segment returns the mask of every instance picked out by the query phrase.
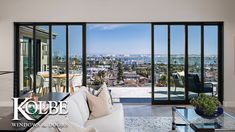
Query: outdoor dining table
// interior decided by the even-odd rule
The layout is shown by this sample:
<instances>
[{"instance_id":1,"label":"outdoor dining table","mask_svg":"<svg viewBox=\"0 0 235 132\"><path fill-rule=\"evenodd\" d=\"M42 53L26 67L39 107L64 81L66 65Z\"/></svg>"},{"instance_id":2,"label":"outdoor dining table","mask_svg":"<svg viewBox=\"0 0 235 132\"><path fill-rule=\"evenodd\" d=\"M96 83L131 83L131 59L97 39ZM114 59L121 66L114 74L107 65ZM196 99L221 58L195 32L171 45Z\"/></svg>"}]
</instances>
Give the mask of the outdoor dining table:
<instances>
[{"instance_id":1,"label":"outdoor dining table","mask_svg":"<svg viewBox=\"0 0 235 132\"><path fill-rule=\"evenodd\" d=\"M52 74L52 78L54 78L61 79L66 78L66 74ZM49 74L43 74L41 75L45 78L49 78ZM70 74L69 76L71 76Z\"/></svg>"},{"instance_id":2,"label":"outdoor dining table","mask_svg":"<svg viewBox=\"0 0 235 132\"><path fill-rule=\"evenodd\" d=\"M66 79L67 75L66 77L66 74L52 74L52 78L54 78L58 81L56 82L58 86L60 87L63 80ZM49 74L41 74L42 77L46 79L50 78L49 77ZM75 76L80 76L77 74L69 74L69 79L74 77ZM56 92L60 91L59 90L59 89L58 87L58 91L57 88L55 88Z\"/></svg>"}]
</instances>

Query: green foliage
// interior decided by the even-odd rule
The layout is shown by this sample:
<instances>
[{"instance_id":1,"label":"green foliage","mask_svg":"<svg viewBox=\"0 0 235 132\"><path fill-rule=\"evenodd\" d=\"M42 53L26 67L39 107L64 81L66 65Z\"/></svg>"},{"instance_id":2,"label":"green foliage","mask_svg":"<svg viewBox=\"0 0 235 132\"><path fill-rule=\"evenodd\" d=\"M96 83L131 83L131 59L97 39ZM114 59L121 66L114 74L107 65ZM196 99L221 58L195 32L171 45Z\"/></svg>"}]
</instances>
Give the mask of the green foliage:
<instances>
[{"instance_id":1,"label":"green foliage","mask_svg":"<svg viewBox=\"0 0 235 132\"><path fill-rule=\"evenodd\" d=\"M192 99L190 103L195 107L197 107L204 112L204 114L209 116L213 114L217 109L217 107L221 105L219 101L216 97L214 97L204 94L199 94L199 96L197 97Z\"/></svg>"},{"instance_id":2,"label":"green foliage","mask_svg":"<svg viewBox=\"0 0 235 132\"><path fill-rule=\"evenodd\" d=\"M99 85L103 83L103 80L97 76L94 77L93 85Z\"/></svg>"},{"instance_id":3,"label":"green foliage","mask_svg":"<svg viewBox=\"0 0 235 132\"><path fill-rule=\"evenodd\" d=\"M118 82L122 80L123 80L123 75L124 77L123 72L124 68L122 63L120 62L119 61L117 65L118 69L117 78Z\"/></svg>"},{"instance_id":4,"label":"green foliage","mask_svg":"<svg viewBox=\"0 0 235 132\"><path fill-rule=\"evenodd\" d=\"M98 72L98 76L101 78L104 78L106 73L104 70L102 70Z\"/></svg>"},{"instance_id":5,"label":"green foliage","mask_svg":"<svg viewBox=\"0 0 235 132\"><path fill-rule=\"evenodd\" d=\"M136 73L144 77L148 78L149 77L151 73L151 69L149 68L137 68L136 71Z\"/></svg>"},{"instance_id":6,"label":"green foliage","mask_svg":"<svg viewBox=\"0 0 235 132\"><path fill-rule=\"evenodd\" d=\"M167 86L167 76L168 75L164 74L162 75L161 75L158 81L158 82L160 85L161 86Z\"/></svg>"},{"instance_id":7,"label":"green foliage","mask_svg":"<svg viewBox=\"0 0 235 132\"><path fill-rule=\"evenodd\" d=\"M96 80L93 81L93 85L97 85L104 84L102 83L106 80L104 80L106 72L107 71L101 70L103 71L99 71L98 74L93 78Z\"/></svg>"}]
</instances>

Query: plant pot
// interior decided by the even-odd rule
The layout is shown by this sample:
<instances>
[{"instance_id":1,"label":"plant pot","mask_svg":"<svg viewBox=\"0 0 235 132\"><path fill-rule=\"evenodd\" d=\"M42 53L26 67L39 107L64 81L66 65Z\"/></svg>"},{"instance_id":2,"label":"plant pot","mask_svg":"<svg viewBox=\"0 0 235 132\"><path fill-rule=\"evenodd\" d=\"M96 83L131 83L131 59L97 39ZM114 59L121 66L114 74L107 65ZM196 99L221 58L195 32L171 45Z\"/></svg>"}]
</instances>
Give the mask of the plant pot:
<instances>
[{"instance_id":1,"label":"plant pot","mask_svg":"<svg viewBox=\"0 0 235 132\"><path fill-rule=\"evenodd\" d=\"M210 115L206 115L203 111L204 110L202 110L198 107L196 107L195 110L196 113L200 116L206 119L213 119L218 117L223 114L223 108L221 107L217 107L217 109L214 113Z\"/></svg>"}]
</instances>

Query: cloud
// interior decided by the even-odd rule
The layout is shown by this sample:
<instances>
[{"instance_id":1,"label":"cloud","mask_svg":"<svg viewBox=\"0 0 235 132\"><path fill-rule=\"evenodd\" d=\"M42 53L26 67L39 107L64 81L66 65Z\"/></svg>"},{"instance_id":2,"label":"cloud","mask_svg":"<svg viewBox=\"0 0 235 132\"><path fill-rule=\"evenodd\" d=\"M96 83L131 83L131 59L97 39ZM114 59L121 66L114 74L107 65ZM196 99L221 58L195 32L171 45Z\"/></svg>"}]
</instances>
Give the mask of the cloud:
<instances>
[{"instance_id":1,"label":"cloud","mask_svg":"<svg viewBox=\"0 0 235 132\"><path fill-rule=\"evenodd\" d=\"M129 25L127 24L90 24L89 26L89 30L97 29L100 30L113 30L119 28L125 27Z\"/></svg>"}]
</instances>

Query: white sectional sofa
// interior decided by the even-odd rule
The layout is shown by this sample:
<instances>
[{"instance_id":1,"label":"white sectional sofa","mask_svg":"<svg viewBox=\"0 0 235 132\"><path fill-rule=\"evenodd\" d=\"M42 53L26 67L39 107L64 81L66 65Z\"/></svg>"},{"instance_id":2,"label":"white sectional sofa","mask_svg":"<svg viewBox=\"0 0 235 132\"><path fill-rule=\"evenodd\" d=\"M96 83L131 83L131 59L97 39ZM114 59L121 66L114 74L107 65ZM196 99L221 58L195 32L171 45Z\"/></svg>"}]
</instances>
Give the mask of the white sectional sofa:
<instances>
[{"instance_id":1,"label":"white sectional sofa","mask_svg":"<svg viewBox=\"0 0 235 132\"><path fill-rule=\"evenodd\" d=\"M86 97L87 88L83 87L82 87L79 92L75 93L66 99L67 102L68 100L68 107L67 105L68 111L68 115L65 117L69 119L68 120L73 122L81 126L86 127L88 127L97 128L95 129L99 131L97 132L123 132L125 131L124 122L124 115L123 108L122 104L118 103L114 103L113 105L112 114L105 116L89 120L90 113ZM52 118L56 115L48 115L42 120L38 123L40 126L44 125L48 123L53 123L53 121L49 119ZM48 128L36 127L38 128L33 128L28 131L44 131L42 132L56 131L56 129L54 128ZM58 115L56 116L60 116L62 115Z\"/></svg>"}]
</instances>

